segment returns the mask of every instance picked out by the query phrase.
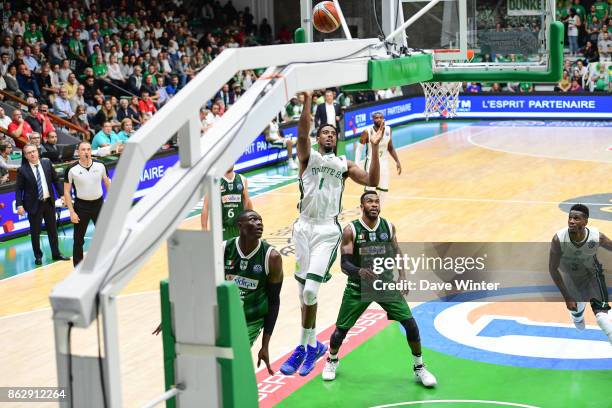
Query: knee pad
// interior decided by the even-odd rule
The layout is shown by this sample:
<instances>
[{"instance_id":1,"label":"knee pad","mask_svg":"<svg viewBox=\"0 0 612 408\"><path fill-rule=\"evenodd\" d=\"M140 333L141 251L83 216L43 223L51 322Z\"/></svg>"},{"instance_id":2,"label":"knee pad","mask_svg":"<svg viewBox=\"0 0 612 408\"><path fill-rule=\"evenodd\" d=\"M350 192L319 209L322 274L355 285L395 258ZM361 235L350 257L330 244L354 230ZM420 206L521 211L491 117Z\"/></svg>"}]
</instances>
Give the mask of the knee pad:
<instances>
[{"instance_id":1,"label":"knee pad","mask_svg":"<svg viewBox=\"0 0 612 408\"><path fill-rule=\"evenodd\" d=\"M414 318L410 318L399 322L404 328L406 332L406 336L409 342L420 342L420 337L419 330L416 322Z\"/></svg>"},{"instance_id":2,"label":"knee pad","mask_svg":"<svg viewBox=\"0 0 612 408\"><path fill-rule=\"evenodd\" d=\"M318 291L321 283L311 280L307 280L303 292L303 301L305 305L310 306L315 305L317 302Z\"/></svg>"},{"instance_id":3,"label":"knee pad","mask_svg":"<svg viewBox=\"0 0 612 408\"><path fill-rule=\"evenodd\" d=\"M330 340L330 345L333 349L337 349L340 347L348 332L348 331L349 330L336 327L336 328L332 334Z\"/></svg>"}]
</instances>

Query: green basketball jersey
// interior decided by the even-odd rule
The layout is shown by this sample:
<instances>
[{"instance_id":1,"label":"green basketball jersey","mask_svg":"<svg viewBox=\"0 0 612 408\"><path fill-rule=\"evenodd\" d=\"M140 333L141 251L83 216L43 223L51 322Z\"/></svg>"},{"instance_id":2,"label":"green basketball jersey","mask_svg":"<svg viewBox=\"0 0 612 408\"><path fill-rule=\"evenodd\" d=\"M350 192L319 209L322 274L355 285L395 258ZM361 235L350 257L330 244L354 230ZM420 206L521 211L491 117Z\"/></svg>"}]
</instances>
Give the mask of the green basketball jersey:
<instances>
[{"instance_id":1,"label":"green basketball jersey","mask_svg":"<svg viewBox=\"0 0 612 408\"><path fill-rule=\"evenodd\" d=\"M232 181L228 181L225 177L221 178L220 186L221 190L222 216L222 225L225 227L235 227L237 219L240 214L244 210L243 191L245 187L242 175L236 174Z\"/></svg>"},{"instance_id":2,"label":"green basketball jersey","mask_svg":"<svg viewBox=\"0 0 612 408\"><path fill-rule=\"evenodd\" d=\"M379 217L378 222L375 228L371 229L365 225L361 219L354 220L350 224L353 230L354 237L353 240L353 263L359 267L366 267L373 270L374 258L380 258L395 257L395 251L392 244L393 234L391 224L383 218ZM384 280L393 279L393 270L386 270L381 277ZM355 283L359 285L360 280L349 276L349 283Z\"/></svg>"},{"instance_id":3,"label":"green basketball jersey","mask_svg":"<svg viewBox=\"0 0 612 408\"><path fill-rule=\"evenodd\" d=\"M246 321L250 322L264 317L268 311L268 300L266 290L268 270L268 261L272 248L267 242L260 240L258 246L249 254L243 254L238 246L238 237L225 241L224 256L224 267L225 279L234 281L239 289L245 315Z\"/></svg>"}]
</instances>

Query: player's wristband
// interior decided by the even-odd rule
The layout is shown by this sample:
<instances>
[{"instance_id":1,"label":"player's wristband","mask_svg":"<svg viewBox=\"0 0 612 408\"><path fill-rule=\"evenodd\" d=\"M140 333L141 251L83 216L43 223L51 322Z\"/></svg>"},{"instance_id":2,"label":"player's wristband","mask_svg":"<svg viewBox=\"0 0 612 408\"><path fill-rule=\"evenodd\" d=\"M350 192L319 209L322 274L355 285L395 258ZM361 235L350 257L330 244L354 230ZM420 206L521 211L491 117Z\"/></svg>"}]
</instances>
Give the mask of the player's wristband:
<instances>
[{"instance_id":1,"label":"player's wristband","mask_svg":"<svg viewBox=\"0 0 612 408\"><path fill-rule=\"evenodd\" d=\"M347 275L351 277L358 278L359 278L359 272L360 268L356 266L352 263L353 259L353 255L351 254L342 254L341 257L341 270Z\"/></svg>"}]
</instances>

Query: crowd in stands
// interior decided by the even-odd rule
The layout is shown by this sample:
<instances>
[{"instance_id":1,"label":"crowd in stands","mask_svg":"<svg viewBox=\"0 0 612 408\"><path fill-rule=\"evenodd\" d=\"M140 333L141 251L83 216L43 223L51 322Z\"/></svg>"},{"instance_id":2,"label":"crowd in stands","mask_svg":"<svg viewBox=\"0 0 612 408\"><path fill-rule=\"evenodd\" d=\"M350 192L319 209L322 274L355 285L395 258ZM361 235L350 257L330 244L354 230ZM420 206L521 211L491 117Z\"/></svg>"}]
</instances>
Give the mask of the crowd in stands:
<instances>
[{"instance_id":1,"label":"crowd in stands","mask_svg":"<svg viewBox=\"0 0 612 408\"><path fill-rule=\"evenodd\" d=\"M534 90L553 90L559 92L612 92L612 4L601 0L558 0L556 6L556 19L564 23L565 31L566 58L564 64L563 79L552 89L545 85L524 83L496 84L464 84L464 92L492 91L527 92ZM508 16L507 2L482 1L477 4L477 29L482 30L509 31L531 31L539 35L541 23L539 16ZM489 61L502 62L516 62L532 60L530 55L498 55L482 54L475 57L475 62Z\"/></svg>"},{"instance_id":2,"label":"crowd in stands","mask_svg":"<svg viewBox=\"0 0 612 408\"><path fill-rule=\"evenodd\" d=\"M90 141L94 149L111 145L119 152L121 143L143 124L224 49L291 41L291 34L285 26L274 36L271 27L265 19L258 25L248 7L239 12L229 0L223 6L219 1L207 0L198 2L196 10L183 8L181 0L163 2L155 0L93 0L87 1L65 0L48 1L38 0L3 1L0 10L0 144L18 149L40 136L41 154L45 156L45 146L51 133L70 134L78 139ZM209 111L223 114L258 77L253 71L245 71L235 76L204 109L207 116Z\"/></svg>"}]
</instances>

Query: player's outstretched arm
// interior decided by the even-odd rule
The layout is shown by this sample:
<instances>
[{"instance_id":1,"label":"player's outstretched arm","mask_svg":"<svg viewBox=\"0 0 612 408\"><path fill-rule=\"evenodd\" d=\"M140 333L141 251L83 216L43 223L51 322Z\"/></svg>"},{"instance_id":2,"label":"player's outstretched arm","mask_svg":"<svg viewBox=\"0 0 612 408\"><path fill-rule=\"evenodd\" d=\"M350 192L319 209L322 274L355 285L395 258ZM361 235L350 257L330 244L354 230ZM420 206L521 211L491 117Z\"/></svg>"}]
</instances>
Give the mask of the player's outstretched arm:
<instances>
[{"instance_id":1,"label":"player's outstretched arm","mask_svg":"<svg viewBox=\"0 0 612 408\"><path fill-rule=\"evenodd\" d=\"M310 136L310 131L312 119L311 107L312 101L312 91L308 91L304 93L304 106L299 121L298 126L297 151L297 156L300 163L300 177L308 163L311 149Z\"/></svg>"},{"instance_id":2,"label":"player's outstretched arm","mask_svg":"<svg viewBox=\"0 0 612 408\"><path fill-rule=\"evenodd\" d=\"M208 230L208 210L209 212L208 205L208 196L204 196L203 201L203 205L201 215L201 226L204 231Z\"/></svg>"},{"instance_id":3,"label":"player's outstretched arm","mask_svg":"<svg viewBox=\"0 0 612 408\"><path fill-rule=\"evenodd\" d=\"M602 233L600 231L600 243L599 241L600 247L602 247L610 251L612 251L612 240Z\"/></svg>"},{"instance_id":4,"label":"player's outstretched arm","mask_svg":"<svg viewBox=\"0 0 612 408\"><path fill-rule=\"evenodd\" d=\"M552 239L550 252L549 257L549 273L556 285L559 289L562 295L565 300L568 310L577 310L577 306L576 302L570 295L567 289L559 272L559 268L561 256L561 251L560 242L556 234Z\"/></svg>"},{"instance_id":5,"label":"player's outstretched arm","mask_svg":"<svg viewBox=\"0 0 612 408\"><path fill-rule=\"evenodd\" d=\"M268 312L264 318L264 324L262 341L262 345L258 355L258 360L257 367L259 367L261 362L264 362L270 375L274 374L269 361L269 353L268 348L272 333L278 316L280 304L280 293L283 281L282 258L279 252L272 250L270 254L269 263L269 273L267 279L266 289L268 301Z\"/></svg>"},{"instance_id":6,"label":"player's outstretched arm","mask_svg":"<svg viewBox=\"0 0 612 408\"><path fill-rule=\"evenodd\" d=\"M248 181L246 177L243 177L243 196L244 210L253 210L253 205L249 195L248 188Z\"/></svg>"}]
</instances>

